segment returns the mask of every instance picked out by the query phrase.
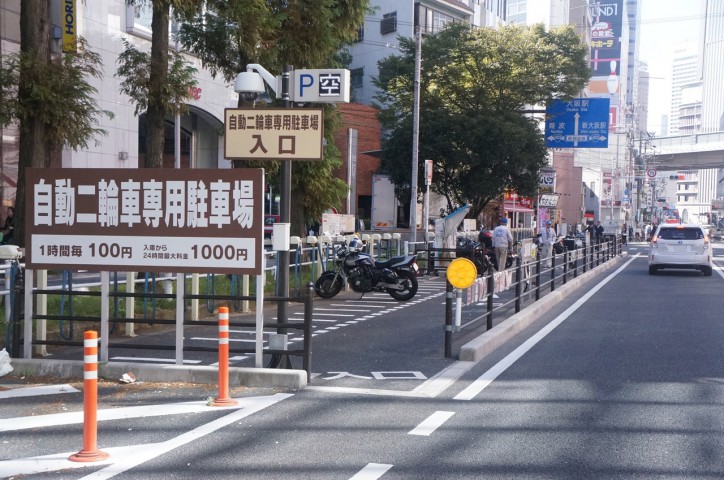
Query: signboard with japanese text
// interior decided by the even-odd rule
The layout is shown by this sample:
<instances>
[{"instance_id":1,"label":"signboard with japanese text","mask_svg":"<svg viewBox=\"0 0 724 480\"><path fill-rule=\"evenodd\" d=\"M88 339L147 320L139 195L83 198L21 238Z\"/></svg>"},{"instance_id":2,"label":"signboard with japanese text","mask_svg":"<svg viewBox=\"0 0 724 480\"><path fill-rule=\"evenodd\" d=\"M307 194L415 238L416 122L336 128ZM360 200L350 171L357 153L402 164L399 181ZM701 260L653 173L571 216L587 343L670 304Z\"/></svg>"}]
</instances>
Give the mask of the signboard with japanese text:
<instances>
[{"instance_id":1,"label":"signboard with japanese text","mask_svg":"<svg viewBox=\"0 0 724 480\"><path fill-rule=\"evenodd\" d=\"M623 35L623 0L598 0L589 4L592 21L590 46L591 44L590 66L593 77L620 77L621 59L621 39Z\"/></svg>"},{"instance_id":2,"label":"signboard with japanese text","mask_svg":"<svg viewBox=\"0 0 724 480\"><path fill-rule=\"evenodd\" d=\"M324 213L322 215L321 231L329 235L348 234L354 233L355 229L355 215L342 214Z\"/></svg>"},{"instance_id":3,"label":"signboard with japanese text","mask_svg":"<svg viewBox=\"0 0 724 480\"><path fill-rule=\"evenodd\" d=\"M540 196L538 206L541 207L556 208L560 197L558 194L542 194Z\"/></svg>"},{"instance_id":4,"label":"signboard with japanese text","mask_svg":"<svg viewBox=\"0 0 724 480\"><path fill-rule=\"evenodd\" d=\"M550 148L608 148L608 128L610 99L605 98L577 98L567 101L551 101L546 108L545 134L546 146Z\"/></svg>"},{"instance_id":5,"label":"signboard with japanese text","mask_svg":"<svg viewBox=\"0 0 724 480\"><path fill-rule=\"evenodd\" d=\"M350 100L350 71L346 69L302 69L293 71L290 80L290 100L299 103L339 103L343 102L348 103Z\"/></svg>"},{"instance_id":6,"label":"signboard with japanese text","mask_svg":"<svg viewBox=\"0 0 724 480\"><path fill-rule=\"evenodd\" d=\"M45 169L27 168L26 173L26 266L32 269L85 269L97 271L159 271L185 273L215 273L260 274L263 267L263 205L264 169Z\"/></svg>"},{"instance_id":7,"label":"signboard with japanese text","mask_svg":"<svg viewBox=\"0 0 724 480\"><path fill-rule=\"evenodd\" d=\"M540 194L547 193L553 193L555 190L556 171L541 171L539 174L539 188L538 190Z\"/></svg>"},{"instance_id":8,"label":"signboard with japanese text","mask_svg":"<svg viewBox=\"0 0 724 480\"><path fill-rule=\"evenodd\" d=\"M224 158L231 160L321 160L323 148L323 109L225 109L225 147Z\"/></svg>"}]
</instances>

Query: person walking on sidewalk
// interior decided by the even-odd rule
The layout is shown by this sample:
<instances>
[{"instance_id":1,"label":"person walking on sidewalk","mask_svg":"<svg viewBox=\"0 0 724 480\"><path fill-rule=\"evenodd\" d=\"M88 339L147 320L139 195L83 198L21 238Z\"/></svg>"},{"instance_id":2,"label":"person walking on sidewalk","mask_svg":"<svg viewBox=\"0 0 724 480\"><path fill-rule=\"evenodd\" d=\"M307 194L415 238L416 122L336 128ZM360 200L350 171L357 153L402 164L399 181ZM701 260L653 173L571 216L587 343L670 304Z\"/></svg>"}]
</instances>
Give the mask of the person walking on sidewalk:
<instances>
[{"instance_id":1,"label":"person walking on sidewalk","mask_svg":"<svg viewBox=\"0 0 724 480\"><path fill-rule=\"evenodd\" d=\"M552 226L552 222L550 220L546 222L546 227L542 233L540 240L541 248L541 259L543 262L545 268L551 268L551 257L553 244L556 242L556 233Z\"/></svg>"},{"instance_id":2,"label":"person walking on sidewalk","mask_svg":"<svg viewBox=\"0 0 724 480\"><path fill-rule=\"evenodd\" d=\"M513 240L511 232L507 225L508 221L507 217L500 218L500 224L496 226L493 232L493 246L495 251L497 271L501 271L505 270L508 252L512 247Z\"/></svg>"}]
</instances>

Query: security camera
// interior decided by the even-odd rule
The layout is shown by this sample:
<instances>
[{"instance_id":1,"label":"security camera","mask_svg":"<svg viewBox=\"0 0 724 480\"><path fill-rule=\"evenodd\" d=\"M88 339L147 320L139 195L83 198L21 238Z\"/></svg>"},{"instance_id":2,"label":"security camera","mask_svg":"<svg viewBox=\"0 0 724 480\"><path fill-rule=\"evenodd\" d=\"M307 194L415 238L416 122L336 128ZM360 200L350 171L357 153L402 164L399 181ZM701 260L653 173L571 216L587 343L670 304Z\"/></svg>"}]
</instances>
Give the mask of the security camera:
<instances>
[{"instance_id":1,"label":"security camera","mask_svg":"<svg viewBox=\"0 0 724 480\"><path fill-rule=\"evenodd\" d=\"M12 245L0 245L0 260L14 260L16 261L23 257L22 250L18 246Z\"/></svg>"},{"instance_id":2,"label":"security camera","mask_svg":"<svg viewBox=\"0 0 724 480\"><path fill-rule=\"evenodd\" d=\"M237 92L244 101L250 102L255 100L266 91L263 78L258 73L249 71L245 72L242 72L237 75L234 85L234 91Z\"/></svg>"}]
</instances>

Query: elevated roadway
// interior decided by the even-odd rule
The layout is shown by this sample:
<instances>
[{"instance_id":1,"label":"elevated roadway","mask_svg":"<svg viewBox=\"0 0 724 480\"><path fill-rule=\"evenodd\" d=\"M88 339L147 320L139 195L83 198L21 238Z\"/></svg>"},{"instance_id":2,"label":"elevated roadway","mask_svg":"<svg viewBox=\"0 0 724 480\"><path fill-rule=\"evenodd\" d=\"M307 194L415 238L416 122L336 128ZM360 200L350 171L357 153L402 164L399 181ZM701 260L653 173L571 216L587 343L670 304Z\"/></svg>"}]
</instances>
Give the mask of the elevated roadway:
<instances>
[{"instance_id":1,"label":"elevated roadway","mask_svg":"<svg viewBox=\"0 0 724 480\"><path fill-rule=\"evenodd\" d=\"M720 132L706 133L687 135L660 137L653 140L656 146L653 157L653 161L659 170L680 170L689 169L724 168L724 131Z\"/></svg>"}]
</instances>

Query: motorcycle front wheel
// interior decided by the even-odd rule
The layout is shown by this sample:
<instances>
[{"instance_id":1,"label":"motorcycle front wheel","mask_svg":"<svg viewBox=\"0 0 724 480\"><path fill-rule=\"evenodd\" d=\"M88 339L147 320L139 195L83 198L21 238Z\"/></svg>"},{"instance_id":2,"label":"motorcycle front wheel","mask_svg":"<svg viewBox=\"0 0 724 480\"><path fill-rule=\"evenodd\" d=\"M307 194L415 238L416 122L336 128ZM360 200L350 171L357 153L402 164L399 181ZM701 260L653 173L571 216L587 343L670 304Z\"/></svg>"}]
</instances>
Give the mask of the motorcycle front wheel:
<instances>
[{"instance_id":1,"label":"motorcycle front wheel","mask_svg":"<svg viewBox=\"0 0 724 480\"><path fill-rule=\"evenodd\" d=\"M399 301L406 301L412 299L415 295L418 289L418 281L416 276L412 272L405 270L399 270L395 273L398 277L397 283L404 288L401 290L396 290L388 289L387 291L392 298Z\"/></svg>"},{"instance_id":2,"label":"motorcycle front wheel","mask_svg":"<svg viewBox=\"0 0 724 480\"><path fill-rule=\"evenodd\" d=\"M322 274L315 283L314 287L318 296L322 298L331 298L338 294L341 290L343 285L342 277L337 275L333 272L329 271Z\"/></svg>"}]
</instances>

